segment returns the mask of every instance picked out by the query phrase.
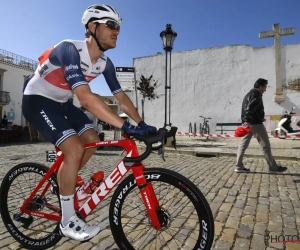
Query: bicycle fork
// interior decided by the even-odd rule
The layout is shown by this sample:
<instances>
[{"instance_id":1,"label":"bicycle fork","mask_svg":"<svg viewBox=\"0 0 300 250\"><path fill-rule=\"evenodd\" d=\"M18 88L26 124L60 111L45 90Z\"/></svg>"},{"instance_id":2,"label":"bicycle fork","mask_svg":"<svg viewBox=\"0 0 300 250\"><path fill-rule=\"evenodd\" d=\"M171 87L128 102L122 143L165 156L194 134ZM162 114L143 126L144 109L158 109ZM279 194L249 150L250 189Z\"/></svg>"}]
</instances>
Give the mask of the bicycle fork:
<instances>
[{"instance_id":1,"label":"bicycle fork","mask_svg":"<svg viewBox=\"0 0 300 250\"><path fill-rule=\"evenodd\" d=\"M155 193L151 182L147 182L144 173L143 168L141 168L137 167L137 168L133 167L132 170L138 187L143 201L149 216L151 222L153 227L157 230L160 230L162 227L158 217L158 211L160 211L160 207Z\"/></svg>"}]
</instances>

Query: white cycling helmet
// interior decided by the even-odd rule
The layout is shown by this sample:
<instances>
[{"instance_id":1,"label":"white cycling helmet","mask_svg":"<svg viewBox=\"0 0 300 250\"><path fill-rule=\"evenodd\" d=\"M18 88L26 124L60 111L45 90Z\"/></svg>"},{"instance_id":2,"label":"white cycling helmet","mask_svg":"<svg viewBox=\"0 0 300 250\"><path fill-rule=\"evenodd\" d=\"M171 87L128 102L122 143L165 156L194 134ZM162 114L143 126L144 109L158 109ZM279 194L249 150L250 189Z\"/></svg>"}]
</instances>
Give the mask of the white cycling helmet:
<instances>
[{"instance_id":1,"label":"white cycling helmet","mask_svg":"<svg viewBox=\"0 0 300 250\"><path fill-rule=\"evenodd\" d=\"M84 13L82 19L82 23L86 28L86 26L90 20L94 21L98 19L108 18L112 18L115 21L121 26L121 24L122 20L119 14L116 10L116 9L109 5L105 4L96 4L87 8L87 9Z\"/></svg>"},{"instance_id":2,"label":"white cycling helmet","mask_svg":"<svg viewBox=\"0 0 300 250\"><path fill-rule=\"evenodd\" d=\"M114 20L119 26L121 26L121 22L122 20L118 12L114 8L109 5L105 4L97 4L90 6L84 13L82 19L82 23L85 27L87 31L95 40L98 46L99 50L104 51L108 50L103 48L103 47L98 40L96 36L96 32L97 26L98 25L97 20L99 20L105 18L110 18ZM87 24L90 22L96 22L96 27L94 31L95 32L88 30Z\"/></svg>"}]
</instances>

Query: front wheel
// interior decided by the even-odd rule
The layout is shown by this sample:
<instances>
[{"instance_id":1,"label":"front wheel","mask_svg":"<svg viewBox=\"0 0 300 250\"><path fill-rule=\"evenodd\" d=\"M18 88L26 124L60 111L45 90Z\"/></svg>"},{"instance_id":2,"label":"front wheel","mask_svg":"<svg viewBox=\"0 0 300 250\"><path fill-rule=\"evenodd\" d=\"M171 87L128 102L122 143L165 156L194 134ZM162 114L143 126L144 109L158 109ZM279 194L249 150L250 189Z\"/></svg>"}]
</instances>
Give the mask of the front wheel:
<instances>
[{"instance_id":1,"label":"front wheel","mask_svg":"<svg viewBox=\"0 0 300 250\"><path fill-rule=\"evenodd\" d=\"M159 168L151 168L143 170L147 182L151 182L161 208L157 212L162 227L159 231L153 228L133 175L132 174L127 177L120 183L113 196L110 204L109 217L111 229L114 239L119 248L123 250L144 249L142 250L175 249L189 249L194 250L203 249L211 249L214 237L214 221L211 210L208 203L202 193L193 183L183 176L173 171Z\"/></svg>"}]
</instances>

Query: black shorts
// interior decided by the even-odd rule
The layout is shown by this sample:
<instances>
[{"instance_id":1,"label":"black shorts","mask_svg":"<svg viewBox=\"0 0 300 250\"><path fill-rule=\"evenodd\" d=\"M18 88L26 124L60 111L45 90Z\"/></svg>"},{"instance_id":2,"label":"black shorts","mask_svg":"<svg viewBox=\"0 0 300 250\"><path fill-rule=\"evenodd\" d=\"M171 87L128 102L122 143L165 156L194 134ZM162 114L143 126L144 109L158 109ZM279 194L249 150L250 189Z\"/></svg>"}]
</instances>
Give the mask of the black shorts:
<instances>
[{"instance_id":1,"label":"black shorts","mask_svg":"<svg viewBox=\"0 0 300 250\"><path fill-rule=\"evenodd\" d=\"M62 103L57 102L42 96L36 95L23 95L22 107L22 111L24 116L29 123L36 127L38 131L42 134L45 139L58 147L62 142L68 138L73 135L81 135L89 129L95 129L91 122L85 113L70 102Z\"/></svg>"}]
</instances>

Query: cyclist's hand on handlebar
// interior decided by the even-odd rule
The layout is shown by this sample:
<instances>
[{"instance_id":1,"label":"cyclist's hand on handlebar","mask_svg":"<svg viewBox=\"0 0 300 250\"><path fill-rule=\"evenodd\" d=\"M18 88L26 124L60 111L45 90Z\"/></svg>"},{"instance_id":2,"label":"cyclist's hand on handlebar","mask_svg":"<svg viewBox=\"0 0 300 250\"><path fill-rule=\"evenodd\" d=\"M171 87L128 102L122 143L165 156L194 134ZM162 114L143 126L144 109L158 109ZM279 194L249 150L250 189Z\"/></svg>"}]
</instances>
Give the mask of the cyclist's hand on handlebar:
<instances>
[{"instance_id":1,"label":"cyclist's hand on handlebar","mask_svg":"<svg viewBox=\"0 0 300 250\"><path fill-rule=\"evenodd\" d=\"M125 121L121 129L126 133L129 134L134 134L145 135L149 134L149 131L146 129L139 127L140 126L135 126L126 121Z\"/></svg>"},{"instance_id":2,"label":"cyclist's hand on handlebar","mask_svg":"<svg viewBox=\"0 0 300 250\"><path fill-rule=\"evenodd\" d=\"M143 129L148 130L149 134L156 134L157 132L157 128L153 126L147 125L144 121L140 121L138 124L138 126L142 128Z\"/></svg>"}]
</instances>

